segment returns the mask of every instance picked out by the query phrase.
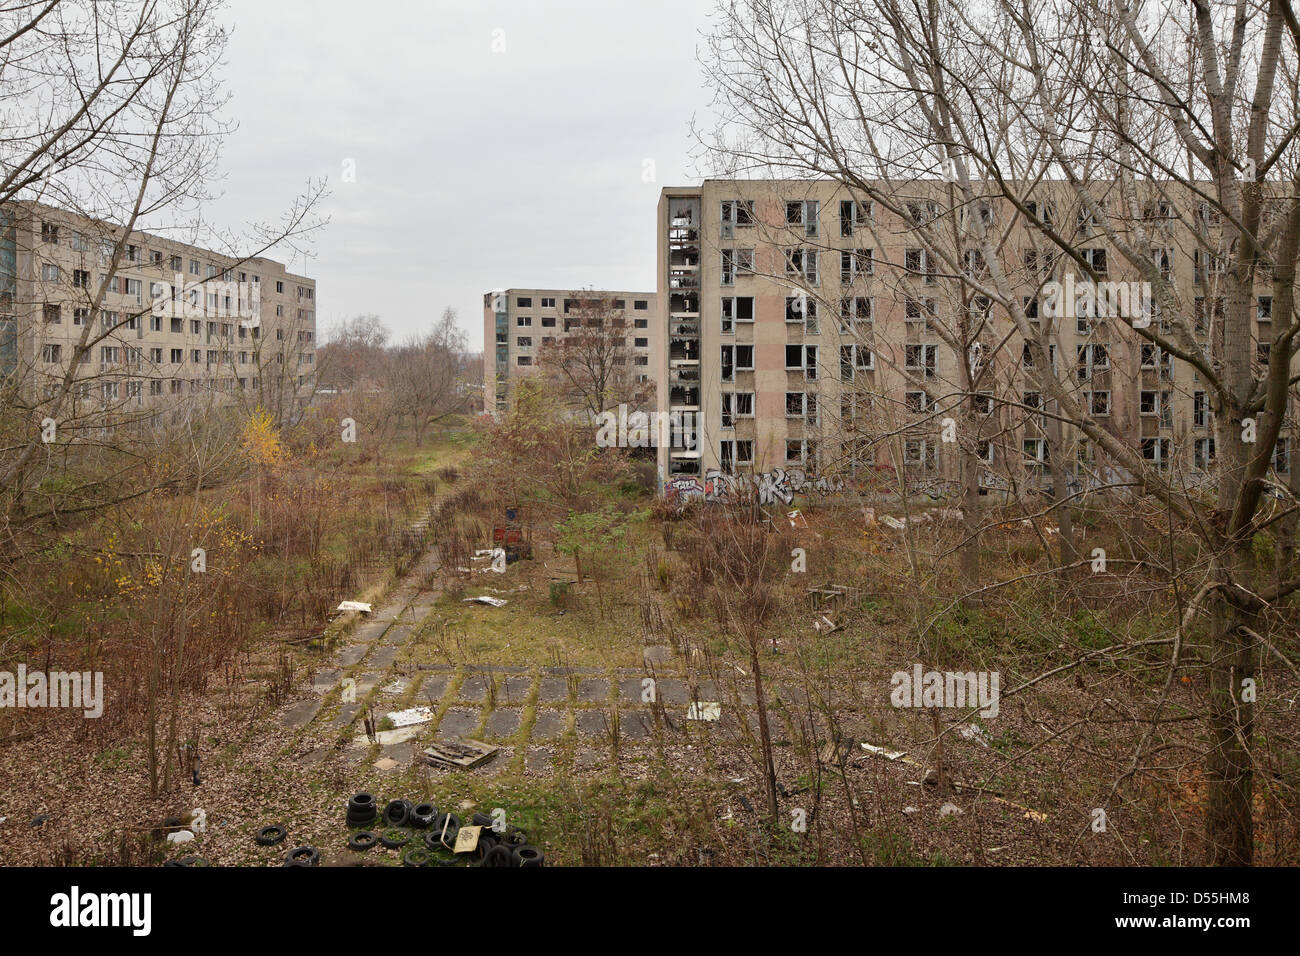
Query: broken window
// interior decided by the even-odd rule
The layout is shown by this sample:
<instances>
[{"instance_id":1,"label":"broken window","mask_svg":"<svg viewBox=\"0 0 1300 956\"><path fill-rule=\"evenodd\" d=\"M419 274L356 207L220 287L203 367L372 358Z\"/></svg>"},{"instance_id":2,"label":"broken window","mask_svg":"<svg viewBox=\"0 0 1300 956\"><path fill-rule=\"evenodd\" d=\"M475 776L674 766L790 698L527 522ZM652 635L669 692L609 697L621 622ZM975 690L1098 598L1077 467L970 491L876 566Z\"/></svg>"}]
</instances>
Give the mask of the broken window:
<instances>
[{"instance_id":1,"label":"broken window","mask_svg":"<svg viewBox=\"0 0 1300 956\"><path fill-rule=\"evenodd\" d=\"M929 378L935 377L937 370L937 344L905 344L905 370Z\"/></svg>"},{"instance_id":2,"label":"broken window","mask_svg":"<svg viewBox=\"0 0 1300 956\"><path fill-rule=\"evenodd\" d=\"M861 202L850 200L840 201L840 235L846 237L854 235L856 230L869 226L873 208L873 203L869 201Z\"/></svg>"}]
</instances>

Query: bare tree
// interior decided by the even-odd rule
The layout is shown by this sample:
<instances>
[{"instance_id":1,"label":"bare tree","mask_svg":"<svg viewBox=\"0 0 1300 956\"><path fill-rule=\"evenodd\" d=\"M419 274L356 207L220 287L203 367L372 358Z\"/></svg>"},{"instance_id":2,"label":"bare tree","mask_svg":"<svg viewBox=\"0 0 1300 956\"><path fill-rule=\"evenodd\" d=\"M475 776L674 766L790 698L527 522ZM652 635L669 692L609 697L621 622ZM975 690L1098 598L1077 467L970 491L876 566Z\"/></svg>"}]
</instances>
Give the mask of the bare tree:
<instances>
[{"instance_id":1,"label":"bare tree","mask_svg":"<svg viewBox=\"0 0 1300 956\"><path fill-rule=\"evenodd\" d=\"M538 365L573 409L595 416L619 404L639 405L647 400L647 383L639 382L633 359L630 327L621 308L609 294L579 290L564 300L564 333L539 349Z\"/></svg>"},{"instance_id":2,"label":"bare tree","mask_svg":"<svg viewBox=\"0 0 1300 956\"><path fill-rule=\"evenodd\" d=\"M465 335L458 325L456 312L448 306L433 328L396 349L392 355L391 385L401 414L408 418L415 433L417 445L421 444L430 426L462 412L467 406L465 371Z\"/></svg>"}]
</instances>

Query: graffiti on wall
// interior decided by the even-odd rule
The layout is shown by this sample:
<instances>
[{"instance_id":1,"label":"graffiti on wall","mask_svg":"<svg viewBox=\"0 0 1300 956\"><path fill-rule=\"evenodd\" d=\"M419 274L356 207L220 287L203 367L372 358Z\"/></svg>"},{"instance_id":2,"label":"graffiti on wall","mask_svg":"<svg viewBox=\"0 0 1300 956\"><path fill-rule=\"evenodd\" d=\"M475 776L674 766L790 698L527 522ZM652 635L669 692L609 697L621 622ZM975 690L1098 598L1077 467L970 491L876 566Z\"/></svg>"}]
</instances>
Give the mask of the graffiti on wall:
<instances>
[{"instance_id":1,"label":"graffiti on wall","mask_svg":"<svg viewBox=\"0 0 1300 956\"><path fill-rule=\"evenodd\" d=\"M842 478L809 477L802 469L787 470L776 468L769 471L755 474L729 475L715 469L708 470L703 481L693 476L676 477L664 483L665 498L683 503L693 498L706 501L733 502L756 498L760 505L791 504L797 494L817 494L825 496L840 492L845 487Z\"/></svg>"}]
</instances>

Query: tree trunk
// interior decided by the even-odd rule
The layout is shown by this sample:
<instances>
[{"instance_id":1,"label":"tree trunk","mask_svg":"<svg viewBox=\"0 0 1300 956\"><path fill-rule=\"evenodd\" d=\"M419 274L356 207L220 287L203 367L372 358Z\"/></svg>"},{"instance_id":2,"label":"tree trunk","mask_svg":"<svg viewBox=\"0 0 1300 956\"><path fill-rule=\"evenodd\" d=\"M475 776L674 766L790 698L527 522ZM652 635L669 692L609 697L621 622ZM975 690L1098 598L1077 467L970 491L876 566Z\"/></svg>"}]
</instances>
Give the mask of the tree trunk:
<instances>
[{"instance_id":1,"label":"tree trunk","mask_svg":"<svg viewBox=\"0 0 1300 956\"><path fill-rule=\"evenodd\" d=\"M765 695L758 649L759 635L752 632L749 636L750 657L759 723L760 741L765 778L770 825L775 830L779 813L777 798L776 776L765 699Z\"/></svg>"},{"instance_id":2,"label":"tree trunk","mask_svg":"<svg viewBox=\"0 0 1300 956\"><path fill-rule=\"evenodd\" d=\"M1253 784L1250 745L1253 733L1253 695L1244 694L1245 681L1256 679L1257 650L1243 627L1254 630L1255 619L1221 598L1214 599L1211 618L1210 719L1211 749L1207 759L1208 801L1205 828L1210 865L1247 866L1253 861ZM1232 574L1239 580L1248 575L1252 559L1249 543L1236 545L1230 553Z\"/></svg>"}]
</instances>

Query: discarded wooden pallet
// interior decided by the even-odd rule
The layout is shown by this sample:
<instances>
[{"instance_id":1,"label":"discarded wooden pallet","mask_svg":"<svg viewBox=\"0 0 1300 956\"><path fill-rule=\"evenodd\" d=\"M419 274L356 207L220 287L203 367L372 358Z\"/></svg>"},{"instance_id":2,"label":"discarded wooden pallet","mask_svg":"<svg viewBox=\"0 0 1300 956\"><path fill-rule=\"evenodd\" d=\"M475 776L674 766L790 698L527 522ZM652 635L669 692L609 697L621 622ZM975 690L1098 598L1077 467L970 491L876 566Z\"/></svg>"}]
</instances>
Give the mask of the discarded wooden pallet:
<instances>
[{"instance_id":1,"label":"discarded wooden pallet","mask_svg":"<svg viewBox=\"0 0 1300 956\"><path fill-rule=\"evenodd\" d=\"M470 769L484 763L497 753L500 747L470 739L461 739L457 741L442 740L436 741L423 752L426 762L432 765L452 769Z\"/></svg>"}]
</instances>

